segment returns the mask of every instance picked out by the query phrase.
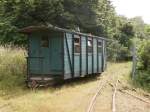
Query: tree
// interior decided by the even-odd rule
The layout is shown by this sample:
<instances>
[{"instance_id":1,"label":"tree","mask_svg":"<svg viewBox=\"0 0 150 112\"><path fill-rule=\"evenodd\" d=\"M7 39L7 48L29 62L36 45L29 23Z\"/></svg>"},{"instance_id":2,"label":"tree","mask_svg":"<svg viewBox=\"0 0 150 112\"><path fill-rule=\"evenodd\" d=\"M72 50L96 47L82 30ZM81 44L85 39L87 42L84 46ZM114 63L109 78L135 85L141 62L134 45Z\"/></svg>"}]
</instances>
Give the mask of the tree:
<instances>
[{"instance_id":1,"label":"tree","mask_svg":"<svg viewBox=\"0 0 150 112\"><path fill-rule=\"evenodd\" d=\"M16 36L15 39L19 39L19 37L16 37L21 35L16 33L17 32L17 29L30 25L39 25L48 23L60 27L75 30L76 29L76 27L80 27L80 28L82 32L85 32L85 33L92 33L93 35L104 36L109 38L114 36L109 35L112 34L110 32L113 32L114 30L111 29L115 28L116 14L115 14L114 7L111 5L111 2L107 0L2 0L1 3L0 2L2 11L1 11L2 12L1 14L0 17L2 20L5 20L6 23L9 23L9 26L7 25L1 26L1 32L4 32L3 29L5 29L6 26L9 29L11 26L12 32L8 32L9 35L11 35L12 32L15 32L16 33ZM14 41L17 42L18 40L15 40L13 38L10 38L10 36L6 35L5 34L7 34L7 30L5 30L5 34L4 33L1 34L5 40L10 40L11 41L14 43Z\"/></svg>"},{"instance_id":2,"label":"tree","mask_svg":"<svg viewBox=\"0 0 150 112\"><path fill-rule=\"evenodd\" d=\"M137 38L141 38L142 39L146 38L145 31L144 32L145 28L145 24L142 18L143 17L135 17L129 20L132 22L132 23L134 27L135 35Z\"/></svg>"},{"instance_id":3,"label":"tree","mask_svg":"<svg viewBox=\"0 0 150 112\"><path fill-rule=\"evenodd\" d=\"M150 25L145 25L144 31L146 36L145 38L148 39L150 39Z\"/></svg>"}]
</instances>

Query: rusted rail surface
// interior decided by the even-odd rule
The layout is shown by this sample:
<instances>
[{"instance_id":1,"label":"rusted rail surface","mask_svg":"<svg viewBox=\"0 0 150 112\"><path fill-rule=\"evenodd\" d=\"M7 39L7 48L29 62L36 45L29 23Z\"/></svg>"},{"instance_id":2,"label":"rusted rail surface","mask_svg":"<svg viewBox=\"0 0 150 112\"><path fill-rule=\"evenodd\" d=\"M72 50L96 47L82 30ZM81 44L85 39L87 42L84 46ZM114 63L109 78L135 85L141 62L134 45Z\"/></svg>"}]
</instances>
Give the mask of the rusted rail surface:
<instances>
[{"instance_id":1,"label":"rusted rail surface","mask_svg":"<svg viewBox=\"0 0 150 112\"><path fill-rule=\"evenodd\" d=\"M150 105L150 102L138 96L134 96L136 95L130 93L126 91L121 90L119 91L125 94L129 95L137 99Z\"/></svg>"},{"instance_id":2,"label":"rusted rail surface","mask_svg":"<svg viewBox=\"0 0 150 112\"><path fill-rule=\"evenodd\" d=\"M116 112L116 96L118 83L119 80L117 79L116 83L114 87L114 90L112 98L112 112Z\"/></svg>"},{"instance_id":3,"label":"rusted rail surface","mask_svg":"<svg viewBox=\"0 0 150 112\"><path fill-rule=\"evenodd\" d=\"M111 94L112 92L112 97L110 99L111 108L109 107L112 112L115 112L119 110L116 110L120 108L121 107L116 108L116 106L119 106L116 101L119 101L119 98L117 98L117 93L120 92L118 93L122 92L124 94L130 95L132 97L142 102L144 102L148 104L150 104L150 102L147 100L135 95L130 93L130 92L122 90L123 88L122 82L119 80L119 75L114 75L115 80L111 80L111 78L114 76L108 77L107 76L107 80L103 81L101 84L100 83L96 92L92 98L89 104L88 108L86 112L93 112L95 108L96 103L98 103L98 97L100 97L100 95L104 90L104 88L107 84L107 86L111 86L112 89L113 87Z\"/></svg>"},{"instance_id":4,"label":"rusted rail surface","mask_svg":"<svg viewBox=\"0 0 150 112\"><path fill-rule=\"evenodd\" d=\"M92 98L92 100L91 100L87 110L86 112L93 112L94 107L96 102L97 97L99 96L105 86L108 85L112 87L113 88L112 93L112 112L116 112L116 99L115 101L117 90L118 83L119 81L117 77L117 80L114 85L108 82L109 80L108 79L103 82L103 83L99 85L98 89Z\"/></svg>"},{"instance_id":5,"label":"rusted rail surface","mask_svg":"<svg viewBox=\"0 0 150 112\"><path fill-rule=\"evenodd\" d=\"M95 106L96 99L101 92L101 91L105 86L107 84L107 80L104 82L103 82L102 86L100 83L100 85L97 92L95 94L92 98L92 100L91 100L87 110L87 112L92 112L93 110L94 104Z\"/></svg>"}]
</instances>

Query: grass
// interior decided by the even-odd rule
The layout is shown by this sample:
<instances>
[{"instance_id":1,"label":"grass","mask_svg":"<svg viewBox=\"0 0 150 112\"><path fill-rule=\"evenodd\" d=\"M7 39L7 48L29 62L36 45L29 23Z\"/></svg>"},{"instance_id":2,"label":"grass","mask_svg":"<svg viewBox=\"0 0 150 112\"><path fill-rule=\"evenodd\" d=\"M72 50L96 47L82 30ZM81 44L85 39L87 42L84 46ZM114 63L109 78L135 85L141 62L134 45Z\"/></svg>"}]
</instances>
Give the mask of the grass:
<instances>
[{"instance_id":1,"label":"grass","mask_svg":"<svg viewBox=\"0 0 150 112\"><path fill-rule=\"evenodd\" d=\"M16 91L16 89L20 89L24 87L24 82L26 70L25 52L25 50L21 48L17 48L6 46L8 47L4 47L0 46L0 94L3 95L10 93L14 91Z\"/></svg>"},{"instance_id":2,"label":"grass","mask_svg":"<svg viewBox=\"0 0 150 112\"><path fill-rule=\"evenodd\" d=\"M89 102L94 94L97 87L100 81L103 80L103 77L113 74L117 73L122 74L122 72L118 72L121 71L123 71L123 73L127 73L129 72L129 64L131 63L117 63L119 64L110 63L108 67L108 69L101 77L85 78L80 79L67 82L60 86L56 87L52 87L40 89L36 91L32 91L29 89L22 89L24 85L23 83L23 79L21 78L21 82L22 83L18 83L14 82L17 87L18 88L14 87L14 90L16 90L16 92L11 93L12 95L7 94L7 95L0 97L0 111L5 112L5 111L14 112L42 112L40 111L47 112L82 112L86 111ZM125 69L117 71L120 67ZM21 91L20 94L15 94L19 92L17 91ZM20 74L19 75L19 76L21 77ZM17 79L18 81L20 80L18 79Z\"/></svg>"},{"instance_id":3,"label":"grass","mask_svg":"<svg viewBox=\"0 0 150 112\"><path fill-rule=\"evenodd\" d=\"M114 74L125 74L122 76L125 76L130 73L131 67L131 63L129 62L117 63L109 63L107 71L103 73L102 77L84 78L75 80L68 82L65 83L60 86L40 89L36 91L32 91L25 86L26 65L26 61L25 56L26 52L25 50L21 48L1 47L0 48L0 112L6 111L11 112L42 112L40 111L47 112L82 112L86 110L87 106L97 87L99 83L103 78L103 76ZM125 81L127 79L121 78Z\"/></svg>"}]
</instances>

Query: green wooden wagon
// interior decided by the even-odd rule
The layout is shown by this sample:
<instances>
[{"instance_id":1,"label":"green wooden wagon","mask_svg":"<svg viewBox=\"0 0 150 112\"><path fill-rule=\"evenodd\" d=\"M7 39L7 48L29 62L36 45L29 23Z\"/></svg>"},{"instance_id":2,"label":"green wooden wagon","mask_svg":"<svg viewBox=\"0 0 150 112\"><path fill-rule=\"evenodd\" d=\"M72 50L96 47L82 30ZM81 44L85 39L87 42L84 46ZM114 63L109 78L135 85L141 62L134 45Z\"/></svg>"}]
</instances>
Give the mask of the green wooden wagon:
<instances>
[{"instance_id":1,"label":"green wooden wagon","mask_svg":"<svg viewBox=\"0 0 150 112\"><path fill-rule=\"evenodd\" d=\"M30 27L23 28L20 32L27 34L28 38L28 47L27 68L27 80L28 84L35 83L41 84L56 81L70 79L79 77L83 77L89 75L93 75L102 73L105 70L106 66L106 39L101 37L86 34L56 27L38 26L28 26Z\"/></svg>"}]
</instances>

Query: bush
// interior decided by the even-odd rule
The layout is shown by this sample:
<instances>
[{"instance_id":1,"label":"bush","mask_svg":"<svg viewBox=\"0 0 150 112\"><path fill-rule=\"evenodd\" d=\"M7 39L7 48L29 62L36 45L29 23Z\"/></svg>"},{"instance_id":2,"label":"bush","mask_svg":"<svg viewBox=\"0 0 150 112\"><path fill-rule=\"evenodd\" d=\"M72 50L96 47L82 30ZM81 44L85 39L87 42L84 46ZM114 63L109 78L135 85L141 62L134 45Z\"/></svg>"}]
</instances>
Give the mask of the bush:
<instances>
[{"instance_id":1,"label":"bush","mask_svg":"<svg viewBox=\"0 0 150 112\"><path fill-rule=\"evenodd\" d=\"M15 45L24 46L27 44L27 38L24 38L26 37L22 34L18 32L18 28L14 26L12 26L10 22L6 21L8 22L2 20L0 17L1 22L0 20L0 44L4 45L7 44L11 44Z\"/></svg>"},{"instance_id":2,"label":"bush","mask_svg":"<svg viewBox=\"0 0 150 112\"><path fill-rule=\"evenodd\" d=\"M143 88L149 91L150 91L150 72L142 71L138 71L136 77L135 78L135 82L134 80L135 85Z\"/></svg>"},{"instance_id":3,"label":"bush","mask_svg":"<svg viewBox=\"0 0 150 112\"><path fill-rule=\"evenodd\" d=\"M148 89L146 90L150 91L150 41L146 40L142 40L144 41L141 41L138 47L138 54L137 52L138 56L137 70L136 74L137 72L135 79L135 84L144 88L144 89Z\"/></svg>"},{"instance_id":4,"label":"bush","mask_svg":"<svg viewBox=\"0 0 150 112\"><path fill-rule=\"evenodd\" d=\"M144 40L146 41L142 41L138 49L138 60L139 58L138 63L138 69L141 70L145 70L150 72L150 41Z\"/></svg>"},{"instance_id":5,"label":"bush","mask_svg":"<svg viewBox=\"0 0 150 112\"><path fill-rule=\"evenodd\" d=\"M130 49L129 51L128 47L126 47L120 44L120 43L116 41L114 42L108 43L107 48L107 57L109 61L127 61L131 59Z\"/></svg>"}]
</instances>

